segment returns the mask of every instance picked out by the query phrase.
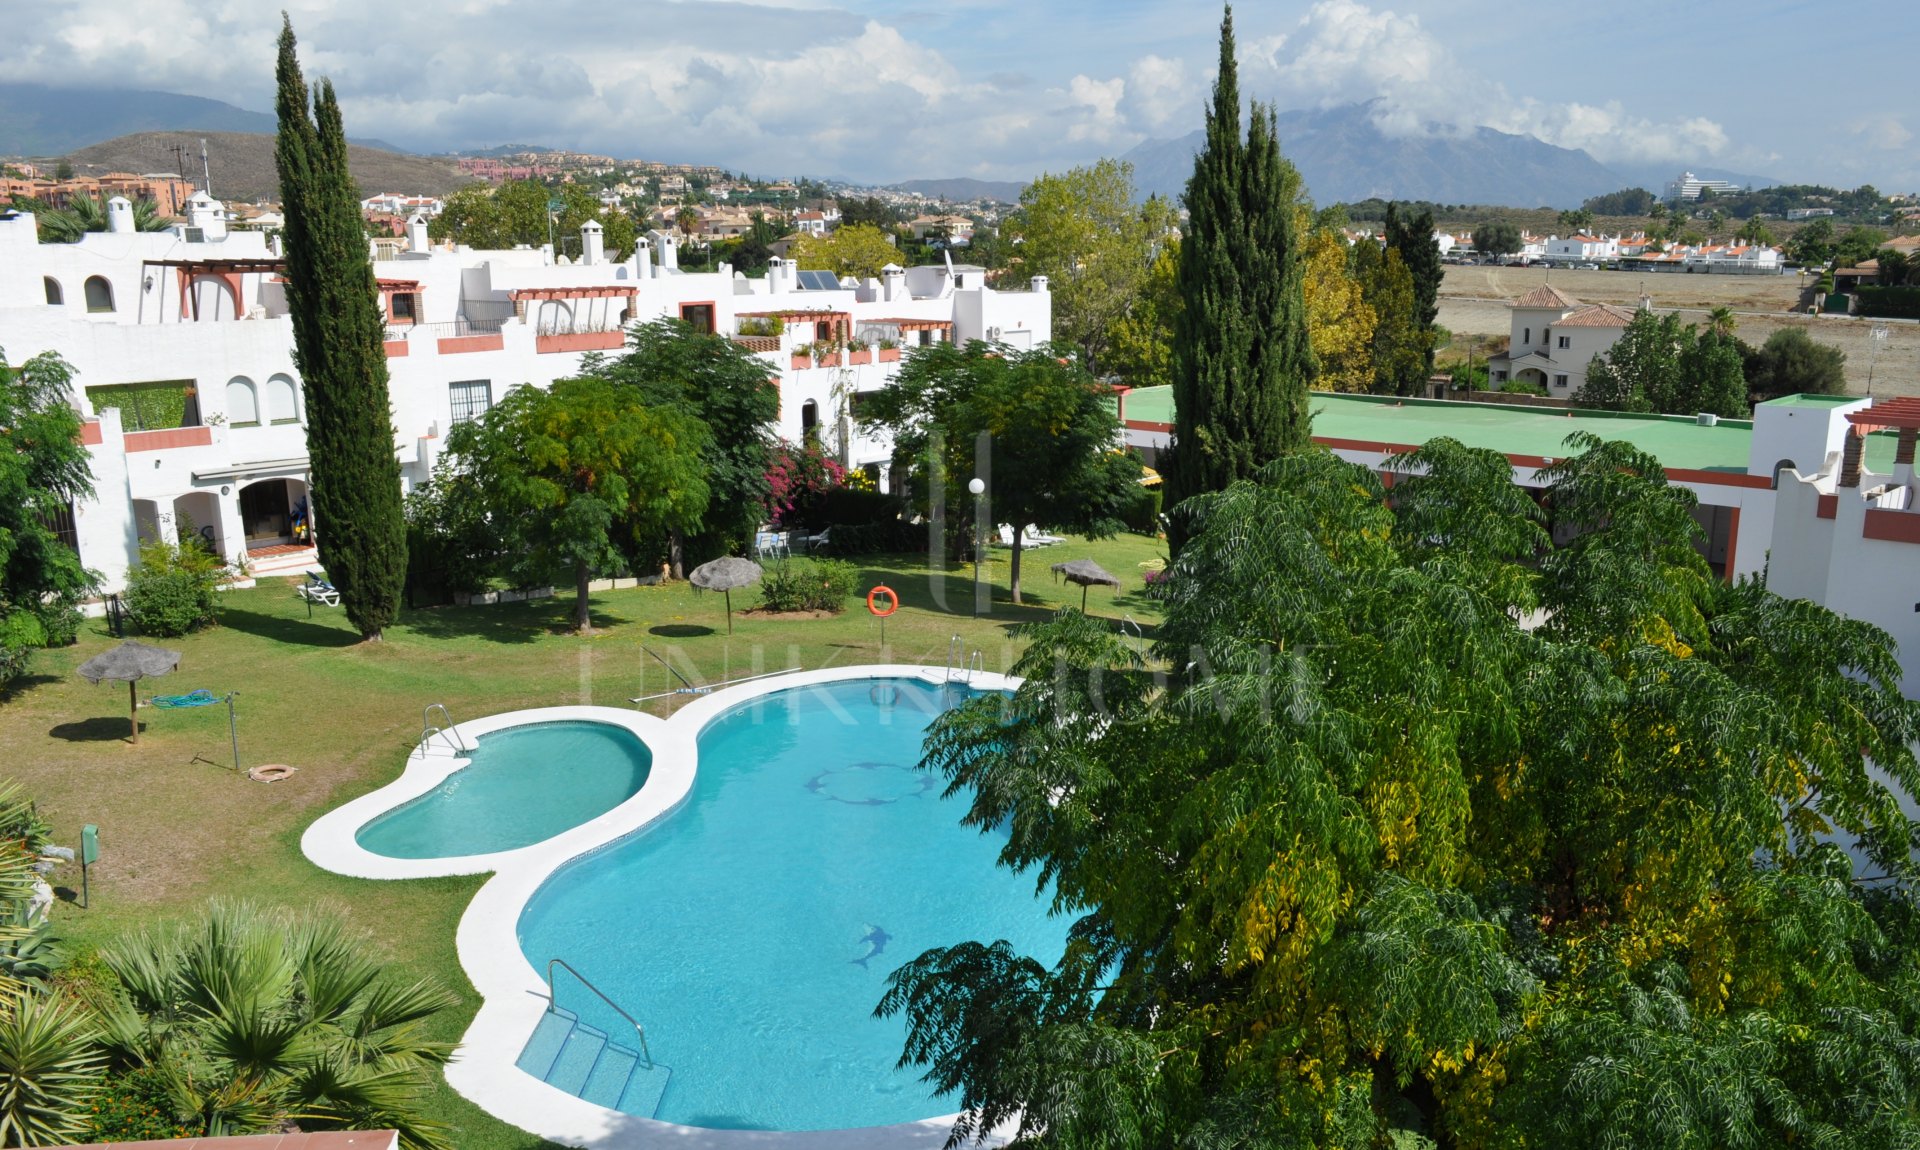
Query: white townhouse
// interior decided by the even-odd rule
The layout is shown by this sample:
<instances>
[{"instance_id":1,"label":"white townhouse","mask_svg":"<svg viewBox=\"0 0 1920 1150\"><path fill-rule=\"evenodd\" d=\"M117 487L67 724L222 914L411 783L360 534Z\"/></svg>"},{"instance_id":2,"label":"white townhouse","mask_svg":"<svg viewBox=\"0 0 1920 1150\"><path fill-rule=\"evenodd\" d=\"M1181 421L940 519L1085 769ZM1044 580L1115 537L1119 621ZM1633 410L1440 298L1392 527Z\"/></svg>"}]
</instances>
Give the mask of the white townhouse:
<instances>
[{"instance_id":1,"label":"white townhouse","mask_svg":"<svg viewBox=\"0 0 1920 1150\"><path fill-rule=\"evenodd\" d=\"M1578 234L1566 237L1549 237L1544 246L1543 258L1554 263L1591 262L1615 259L1619 254L1619 241L1617 237L1606 237L1583 234Z\"/></svg>"},{"instance_id":2,"label":"white townhouse","mask_svg":"<svg viewBox=\"0 0 1920 1150\"><path fill-rule=\"evenodd\" d=\"M186 223L160 234L134 231L131 204L117 197L108 203L109 229L72 244L42 244L32 214L0 212L0 349L15 364L43 351L59 352L75 369L73 402L84 415L96 494L71 508L60 527L110 592L119 588L140 544L191 527L218 553L261 574L310 568L316 561L307 491L309 473L303 384L295 367L282 257L261 232L229 231L221 204L196 196ZM586 353L620 351L628 324L670 316L734 338L762 358L782 393L775 433L788 440L814 439L886 485L891 443L859 432L848 416L861 395L889 385L907 348L934 342L988 340L1023 349L1051 340L1051 303L1044 276L1018 291L991 289L977 268L889 268L877 279L843 281L777 259L764 280L749 279L723 264L715 272L682 272L671 232L651 232L626 261L610 257L596 221L581 228L581 256L572 262L544 247L486 252L428 243L426 215L412 216L404 242L374 246L377 287L384 316L397 458L407 487L427 481L450 427L483 414L513 386L546 386L577 372Z\"/></svg>"},{"instance_id":3,"label":"white townhouse","mask_svg":"<svg viewBox=\"0 0 1920 1150\"><path fill-rule=\"evenodd\" d=\"M1612 348L1634 315L1627 309L1608 304L1586 305L1546 283L1511 302L1511 334L1508 352L1488 358L1489 384L1496 391L1511 380L1544 385L1548 397L1570 399L1583 385L1592 360Z\"/></svg>"}]
</instances>

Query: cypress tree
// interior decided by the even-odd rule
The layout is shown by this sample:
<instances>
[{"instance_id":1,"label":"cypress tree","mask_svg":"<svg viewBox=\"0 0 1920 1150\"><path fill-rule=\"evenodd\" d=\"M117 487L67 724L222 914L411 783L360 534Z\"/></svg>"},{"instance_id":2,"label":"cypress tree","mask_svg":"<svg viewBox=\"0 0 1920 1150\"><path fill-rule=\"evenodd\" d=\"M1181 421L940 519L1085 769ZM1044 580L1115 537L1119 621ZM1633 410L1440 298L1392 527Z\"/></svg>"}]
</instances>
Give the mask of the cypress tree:
<instances>
[{"instance_id":1,"label":"cypress tree","mask_svg":"<svg viewBox=\"0 0 1920 1150\"><path fill-rule=\"evenodd\" d=\"M354 183L349 173L344 126L331 83L323 80L311 94L300 72L290 20L284 19L279 45L276 157L285 215L284 241L289 306L295 337L295 362L305 383L312 485L310 495L320 559L340 595L347 616L366 640L377 641L398 612L407 562L403 506L383 344L384 326Z\"/></svg>"},{"instance_id":2,"label":"cypress tree","mask_svg":"<svg viewBox=\"0 0 1920 1150\"><path fill-rule=\"evenodd\" d=\"M1175 431L1163 464L1171 501L1222 488L1310 441L1309 391L1315 370L1309 342L1297 216L1301 214L1299 174L1280 155L1274 111L1255 102L1247 134L1242 138L1231 6L1227 7L1221 27L1220 64L1202 147L1184 197L1189 217L1180 247L1177 284L1182 303L1171 346ZM1176 516L1169 542L1176 550L1182 542L1182 527Z\"/></svg>"},{"instance_id":3,"label":"cypress tree","mask_svg":"<svg viewBox=\"0 0 1920 1150\"><path fill-rule=\"evenodd\" d=\"M1412 276L1416 319L1425 343L1422 375L1415 382L1416 386L1432 374L1434 360L1438 293L1445 275L1438 244L1434 237L1434 219L1430 208L1423 208L1405 217L1400 215L1395 204L1389 203L1383 236L1386 246L1399 252L1402 261Z\"/></svg>"}]
</instances>

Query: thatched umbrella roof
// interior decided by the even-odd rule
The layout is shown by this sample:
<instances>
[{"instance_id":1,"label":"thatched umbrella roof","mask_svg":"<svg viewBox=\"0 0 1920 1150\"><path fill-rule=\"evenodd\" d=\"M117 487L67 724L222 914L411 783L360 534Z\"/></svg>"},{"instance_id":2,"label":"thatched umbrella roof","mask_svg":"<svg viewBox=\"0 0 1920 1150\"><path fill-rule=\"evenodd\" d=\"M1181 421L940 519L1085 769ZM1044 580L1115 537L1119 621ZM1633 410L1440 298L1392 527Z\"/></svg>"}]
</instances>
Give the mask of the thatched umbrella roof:
<instances>
[{"instance_id":1,"label":"thatched umbrella roof","mask_svg":"<svg viewBox=\"0 0 1920 1150\"><path fill-rule=\"evenodd\" d=\"M131 738L137 743L139 734L137 716L137 680L165 674L177 670L181 657L179 652L153 646L134 640L126 640L119 645L88 660L78 668L78 674L96 684L104 680L125 681L129 683Z\"/></svg>"},{"instance_id":2,"label":"thatched umbrella roof","mask_svg":"<svg viewBox=\"0 0 1920 1150\"><path fill-rule=\"evenodd\" d=\"M697 588L722 591L726 601L728 633L732 634L730 595L732 589L747 586L760 579L763 573L760 565L748 559L736 557L722 557L697 566L689 575L689 581Z\"/></svg>"},{"instance_id":3,"label":"thatched umbrella roof","mask_svg":"<svg viewBox=\"0 0 1920 1150\"><path fill-rule=\"evenodd\" d=\"M1093 585L1106 585L1117 589L1122 586L1121 580L1090 559L1078 559L1055 564L1050 568L1056 575L1081 586L1083 590L1082 608L1084 613L1086 602L1086 589Z\"/></svg>"}]
</instances>

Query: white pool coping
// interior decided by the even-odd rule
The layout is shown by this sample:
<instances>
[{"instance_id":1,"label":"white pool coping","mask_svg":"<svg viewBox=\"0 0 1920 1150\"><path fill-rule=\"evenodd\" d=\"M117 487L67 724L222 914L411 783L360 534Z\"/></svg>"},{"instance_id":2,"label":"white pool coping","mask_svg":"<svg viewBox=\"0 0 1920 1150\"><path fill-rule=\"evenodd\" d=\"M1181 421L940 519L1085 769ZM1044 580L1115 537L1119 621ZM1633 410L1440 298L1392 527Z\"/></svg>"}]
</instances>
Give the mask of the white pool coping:
<instances>
[{"instance_id":1,"label":"white pool coping","mask_svg":"<svg viewBox=\"0 0 1920 1150\"><path fill-rule=\"evenodd\" d=\"M455 1089L495 1117L558 1143L590 1150L621 1150L666 1143L691 1150L873 1150L943 1146L957 1116L951 1114L903 1124L824 1131L787 1132L696 1128L624 1114L567 1093L518 1068L515 1062L548 1007L545 977L521 953L516 926L529 899L556 869L656 822L679 806L690 793L697 771L697 737L708 724L754 698L798 687L873 678L909 678L939 684L947 671L910 664L881 664L794 672L703 694L665 720L618 707L568 706L515 711L458 724L455 730L468 745L481 734L519 725L567 720L602 721L631 731L647 745L653 759L648 779L635 795L596 818L542 842L514 850L442 859L399 859L376 855L359 846L354 836L365 822L430 790L469 761L445 748L411 755L401 778L321 816L302 836L302 850L318 866L357 878L398 879L495 872L474 897L457 927L456 948L462 965L483 1001L445 1075ZM955 680L983 690L1014 690L1020 680L997 673L955 674Z\"/></svg>"}]
</instances>

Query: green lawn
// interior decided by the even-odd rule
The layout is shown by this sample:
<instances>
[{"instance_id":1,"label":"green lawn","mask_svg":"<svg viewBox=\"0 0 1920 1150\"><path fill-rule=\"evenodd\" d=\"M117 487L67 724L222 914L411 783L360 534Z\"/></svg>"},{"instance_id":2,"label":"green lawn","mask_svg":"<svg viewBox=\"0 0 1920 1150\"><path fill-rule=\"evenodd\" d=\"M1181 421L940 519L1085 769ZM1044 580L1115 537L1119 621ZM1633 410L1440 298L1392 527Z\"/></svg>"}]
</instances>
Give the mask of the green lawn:
<instances>
[{"instance_id":1,"label":"green lawn","mask_svg":"<svg viewBox=\"0 0 1920 1150\"><path fill-rule=\"evenodd\" d=\"M901 594L901 610L886 622L884 653L878 625L856 599L838 618L784 619L737 613L728 637L720 597L677 584L604 593L592 599L597 634L586 640L565 632L572 599L409 612L380 644L360 644L338 609L308 608L285 579L225 595L218 628L163 644L183 653L181 672L144 685L140 695L236 691L242 765L286 762L299 770L289 781L257 785L232 772L225 707L141 711L142 741L129 744L125 686L88 684L72 673L80 662L114 643L100 621L90 622L76 647L39 654L32 674L0 703L0 759L38 801L61 843L76 844L82 823L100 826L101 860L91 869L91 906L83 909L64 891L56 922L70 944L83 947L221 898L294 905L329 902L373 936L396 972L439 979L463 995L463 1006L444 1021L445 1038L461 1034L479 1004L453 953L454 926L482 877L394 882L347 879L311 866L298 850L301 831L324 811L395 778L420 732L422 707L443 702L457 720L519 708L581 703L615 706L678 685L647 652L659 654L696 683L778 669L893 661L942 665L955 633L995 671L1010 667L1019 646L1013 627L1080 600L1079 587L1054 584L1048 564L1090 557L1124 580L1123 589L1093 588L1088 612L1116 619L1130 613L1150 630L1158 615L1141 593L1143 565L1165 555L1162 541L1129 535L1027 550L1023 563L1024 607L1007 602L1005 549L996 549L987 574L997 582L991 614L972 618L971 567L930 569L924 557L863 558L861 590L883 582ZM461 1150L541 1146L542 1140L504 1126L443 1086L434 1099L435 1116L453 1125ZM79 869L69 865L53 876L56 886L79 891ZM686 697L648 704L663 715ZM737 609L758 600L745 590L733 596Z\"/></svg>"}]
</instances>

